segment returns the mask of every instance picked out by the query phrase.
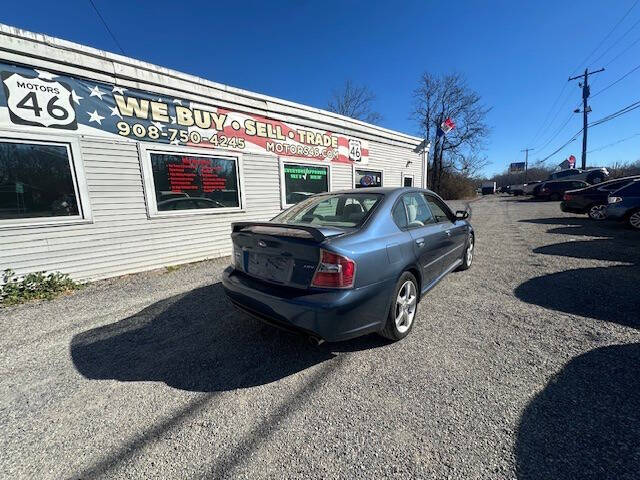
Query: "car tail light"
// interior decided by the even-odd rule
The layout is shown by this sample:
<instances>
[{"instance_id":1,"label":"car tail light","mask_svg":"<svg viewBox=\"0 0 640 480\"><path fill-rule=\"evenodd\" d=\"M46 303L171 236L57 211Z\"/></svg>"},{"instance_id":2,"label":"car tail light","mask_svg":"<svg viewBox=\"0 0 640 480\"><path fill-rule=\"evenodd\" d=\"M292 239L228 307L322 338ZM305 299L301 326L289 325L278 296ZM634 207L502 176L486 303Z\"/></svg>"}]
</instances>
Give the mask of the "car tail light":
<instances>
[{"instance_id":1,"label":"car tail light","mask_svg":"<svg viewBox=\"0 0 640 480\"><path fill-rule=\"evenodd\" d=\"M615 203L622 202L622 197L613 196L609 196L611 197L608 197L608 203L611 204Z\"/></svg>"},{"instance_id":2,"label":"car tail light","mask_svg":"<svg viewBox=\"0 0 640 480\"><path fill-rule=\"evenodd\" d=\"M565 201L569 201L573 199L573 196L569 194L565 193L563 197L564 202Z\"/></svg>"},{"instance_id":3,"label":"car tail light","mask_svg":"<svg viewBox=\"0 0 640 480\"><path fill-rule=\"evenodd\" d=\"M336 288L349 288L353 286L354 282L356 265L354 261L344 256L324 250L320 250L320 260L312 281L311 285L315 287Z\"/></svg>"}]
</instances>

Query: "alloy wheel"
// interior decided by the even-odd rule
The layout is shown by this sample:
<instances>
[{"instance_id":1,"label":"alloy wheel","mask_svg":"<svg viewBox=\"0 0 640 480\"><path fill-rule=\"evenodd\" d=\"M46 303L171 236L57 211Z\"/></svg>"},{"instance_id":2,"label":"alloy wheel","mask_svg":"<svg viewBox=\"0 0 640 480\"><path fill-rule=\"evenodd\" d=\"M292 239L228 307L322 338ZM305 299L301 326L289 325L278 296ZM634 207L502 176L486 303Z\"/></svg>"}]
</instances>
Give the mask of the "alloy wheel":
<instances>
[{"instance_id":1,"label":"alloy wheel","mask_svg":"<svg viewBox=\"0 0 640 480\"><path fill-rule=\"evenodd\" d=\"M590 209L588 214L591 219L598 220L602 220L606 218L606 205L595 205L590 208Z\"/></svg>"},{"instance_id":2,"label":"alloy wheel","mask_svg":"<svg viewBox=\"0 0 640 480\"><path fill-rule=\"evenodd\" d=\"M465 259L467 266L470 266L473 260L473 256L474 242L473 236L470 236L468 246L465 255Z\"/></svg>"},{"instance_id":3,"label":"alloy wheel","mask_svg":"<svg viewBox=\"0 0 640 480\"><path fill-rule=\"evenodd\" d=\"M407 280L398 291L395 310L395 324L399 333L405 333L411 326L415 315L417 303L417 294L415 285L412 281Z\"/></svg>"},{"instance_id":4,"label":"alloy wheel","mask_svg":"<svg viewBox=\"0 0 640 480\"><path fill-rule=\"evenodd\" d=\"M629 223L633 228L638 229L640 230L640 211L635 211L629 218Z\"/></svg>"}]
</instances>

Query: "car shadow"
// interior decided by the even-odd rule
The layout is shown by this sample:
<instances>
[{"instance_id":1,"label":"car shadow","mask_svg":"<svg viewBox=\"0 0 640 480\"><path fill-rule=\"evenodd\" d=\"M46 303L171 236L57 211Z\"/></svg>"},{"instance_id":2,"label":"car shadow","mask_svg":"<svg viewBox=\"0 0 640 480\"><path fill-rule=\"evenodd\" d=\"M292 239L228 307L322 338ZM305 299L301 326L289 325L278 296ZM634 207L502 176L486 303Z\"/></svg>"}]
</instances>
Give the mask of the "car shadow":
<instances>
[{"instance_id":1,"label":"car shadow","mask_svg":"<svg viewBox=\"0 0 640 480\"><path fill-rule=\"evenodd\" d=\"M577 479L637 479L640 471L640 377L638 370L640 363L640 343L634 343L597 348L574 358L564 367L526 407L520 420L515 447L517 477L521 480L536 479L572 480Z\"/></svg>"},{"instance_id":2,"label":"car shadow","mask_svg":"<svg viewBox=\"0 0 640 480\"><path fill-rule=\"evenodd\" d=\"M374 334L346 342L316 346L309 343L306 337L285 332L263 324L236 311L226 299L221 284L217 283L159 301L129 317L114 323L89 330L73 336L69 350L75 366L84 377L91 379L113 379L121 381L160 381L178 389L203 392L225 391L270 383L335 357L336 352L349 352L385 346L391 343Z\"/></svg>"},{"instance_id":3,"label":"car shadow","mask_svg":"<svg viewBox=\"0 0 640 480\"><path fill-rule=\"evenodd\" d=\"M552 217L548 218L544 218L522 219L517 221L523 223L527 223L547 225L579 225L584 226L590 223L595 223L594 221L588 218L578 217Z\"/></svg>"},{"instance_id":4,"label":"car shadow","mask_svg":"<svg viewBox=\"0 0 640 480\"><path fill-rule=\"evenodd\" d=\"M640 329L640 296L638 292L640 280L640 265L617 265L615 266L573 269L541 276L533 278L519 285L514 291L517 298L528 303L563 312L615 323Z\"/></svg>"},{"instance_id":5,"label":"car shadow","mask_svg":"<svg viewBox=\"0 0 640 480\"><path fill-rule=\"evenodd\" d=\"M532 252L539 254L562 256L573 258L588 259L617 262L634 263L640 265L640 249L631 242L624 242L617 239L605 238L600 238L593 240L584 240L564 242L560 243L547 245L535 248Z\"/></svg>"}]
</instances>

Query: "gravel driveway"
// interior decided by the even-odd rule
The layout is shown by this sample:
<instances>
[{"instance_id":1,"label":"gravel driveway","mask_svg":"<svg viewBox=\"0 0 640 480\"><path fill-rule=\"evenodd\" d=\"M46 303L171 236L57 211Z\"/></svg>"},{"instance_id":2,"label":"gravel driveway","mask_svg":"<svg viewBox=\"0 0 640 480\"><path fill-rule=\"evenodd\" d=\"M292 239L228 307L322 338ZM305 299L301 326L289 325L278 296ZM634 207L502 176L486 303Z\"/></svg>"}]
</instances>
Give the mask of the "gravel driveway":
<instances>
[{"instance_id":1,"label":"gravel driveway","mask_svg":"<svg viewBox=\"0 0 640 480\"><path fill-rule=\"evenodd\" d=\"M262 325L233 311L224 297L218 278L228 259L192 264L171 272L157 271L95 283L73 295L51 301L0 310L0 427L0 476L7 478L402 478L638 479L640 462L640 233L560 213L557 203L535 203L509 197L491 197L473 203L473 223L477 232L476 262L470 271L451 274L423 299L413 334L395 345L373 336L338 344L311 346L306 340Z\"/></svg>"}]
</instances>

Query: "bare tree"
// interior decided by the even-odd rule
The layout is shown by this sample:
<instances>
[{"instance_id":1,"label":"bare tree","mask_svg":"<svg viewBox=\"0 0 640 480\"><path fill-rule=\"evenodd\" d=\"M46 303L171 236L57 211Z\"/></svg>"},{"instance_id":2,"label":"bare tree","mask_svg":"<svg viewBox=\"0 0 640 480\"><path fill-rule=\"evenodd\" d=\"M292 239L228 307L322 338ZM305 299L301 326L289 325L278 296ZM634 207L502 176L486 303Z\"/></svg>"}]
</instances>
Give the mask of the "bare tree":
<instances>
[{"instance_id":1,"label":"bare tree","mask_svg":"<svg viewBox=\"0 0 640 480\"><path fill-rule=\"evenodd\" d=\"M481 102L481 97L467 85L465 78L457 73L437 75L426 72L421 76L418 87L414 91L415 106L412 115L419 125L426 139L432 143L432 153L430 187L438 192L445 170L454 170L469 176L477 174L479 170L488 164L487 158L480 155L484 147L484 142L489 133L489 128L484 120L489 110ZM451 118L457 126L445 136L437 136L439 125L447 118Z\"/></svg>"},{"instance_id":2,"label":"bare tree","mask_svg":"<svg viewBox=\"0 0 640 480\"><path fill-rule=\"evenodd\" d=\"M375 94L365 85L355 85L350 80L346 80L343 86L339 89L332 92L332 97L329 101L327 107L330 111L369 123L378 124L382 119L382 115L372 109L372 105L376 98Z\"/></svg>"}]
</instances>

